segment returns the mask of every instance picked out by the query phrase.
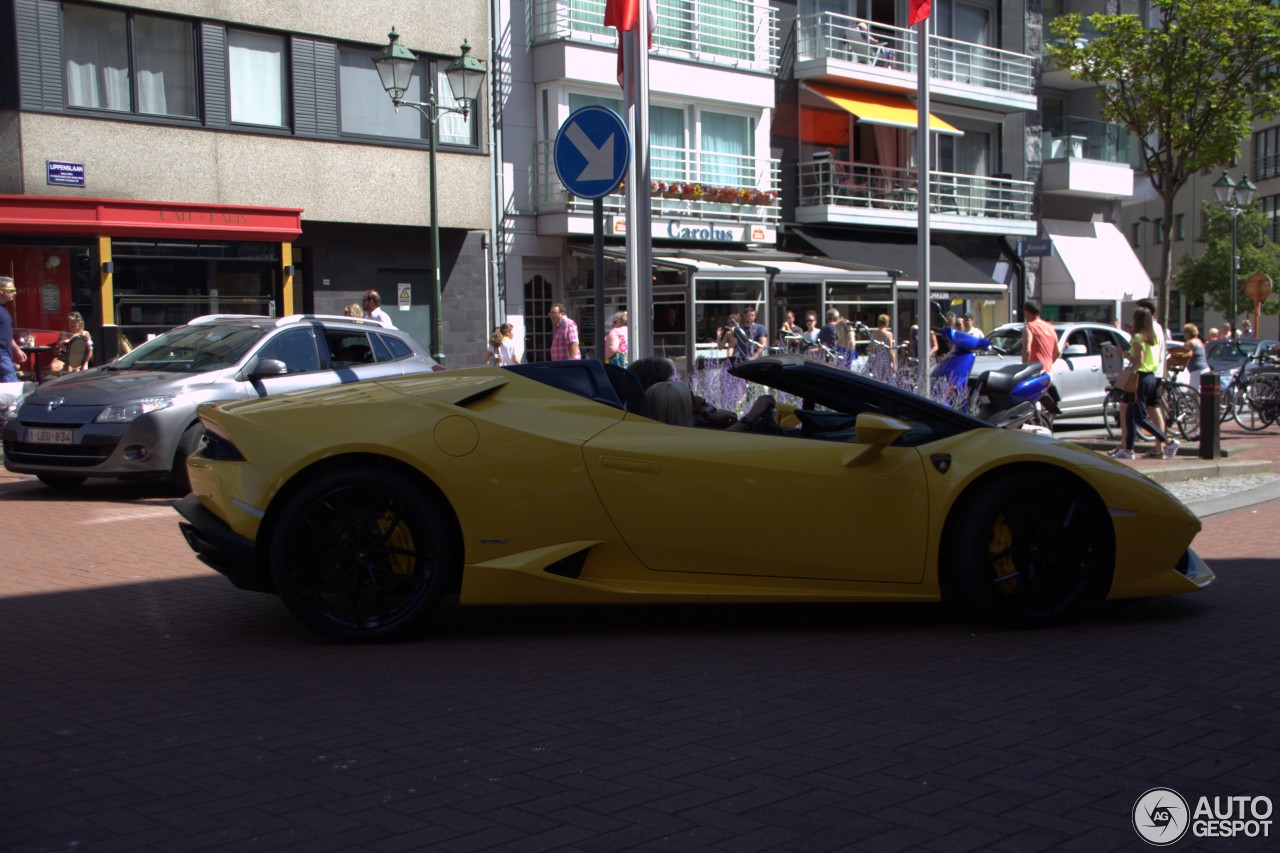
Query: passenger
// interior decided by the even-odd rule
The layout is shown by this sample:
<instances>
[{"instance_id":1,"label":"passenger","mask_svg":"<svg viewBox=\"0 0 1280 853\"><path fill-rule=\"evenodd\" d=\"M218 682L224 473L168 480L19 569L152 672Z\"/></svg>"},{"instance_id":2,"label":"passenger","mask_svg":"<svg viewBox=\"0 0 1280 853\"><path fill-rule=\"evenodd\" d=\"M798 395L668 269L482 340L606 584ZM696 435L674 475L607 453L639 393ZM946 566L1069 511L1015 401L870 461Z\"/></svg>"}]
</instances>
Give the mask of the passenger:
<instances>
[{"instance_id":1,"label":"passenger","mask_svg":"<svg viewBox=\"0 0 1280 853\"><path fill-rule=\"evenodd\" d=\"M645 393L645 412L647 417L672 425L681 426L694 426L692 397L688 388L681 383L670 381L662 381L651 386Z\"/></svg>"},{"instance_id":2,"label":"passenger","mask_svg":"<svg viewBox=\"0 0 1280 853\"><path fill-rule=\"evenodd\" d=\"M360 303L350 303L343 310L343 315L354 318L363 318L365 315Z\"/></svg>"},{"instance_id":3,"label":"passenger","mask_svg":"<svg viewBox=\"0 0 1280 853\"><path fill-rule=\"evenodd\" d=\"M654 357L646 357L632 361L627 369L638 378L646 391L652 386L660 382L669 381L675 376L676 368L673 362L666 358Z\"/></svg>"}]
</instances>

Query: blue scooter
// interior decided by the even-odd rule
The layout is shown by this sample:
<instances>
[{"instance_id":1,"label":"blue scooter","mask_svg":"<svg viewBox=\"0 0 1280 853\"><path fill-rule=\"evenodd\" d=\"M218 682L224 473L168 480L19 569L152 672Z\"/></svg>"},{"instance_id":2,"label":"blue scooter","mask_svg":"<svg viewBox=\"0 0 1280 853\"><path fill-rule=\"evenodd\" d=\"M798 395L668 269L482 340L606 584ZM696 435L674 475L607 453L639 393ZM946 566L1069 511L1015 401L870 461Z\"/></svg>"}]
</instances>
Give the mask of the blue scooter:
<instances>
[{"instance_id":1,"label":"blue scooter","mask_svg":"<svg viewBox=\"0 0 1280 853\"><path fill-rule=\"evenodd\" d=\"M940 318L934 332L951 343L950 351L942 358L932 373L934 388L964 411L995 426L1017 428L1029 422L1052 430L1051 412L1046 405L1051 378L1038 362L1009 364L974 374L975 353L991 349L991 341L956 330Z\"/></svg>"}]
</instances>

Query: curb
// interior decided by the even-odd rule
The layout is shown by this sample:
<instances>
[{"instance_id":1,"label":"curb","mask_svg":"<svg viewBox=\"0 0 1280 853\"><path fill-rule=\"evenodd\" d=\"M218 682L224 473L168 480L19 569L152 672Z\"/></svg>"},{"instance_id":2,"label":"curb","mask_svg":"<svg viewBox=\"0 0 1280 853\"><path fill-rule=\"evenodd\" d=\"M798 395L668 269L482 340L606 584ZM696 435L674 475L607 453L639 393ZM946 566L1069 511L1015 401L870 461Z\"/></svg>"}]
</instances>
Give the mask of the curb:
<instances>
[{"instance_id":1,"label":"curb","mask_svg":"<svg viewBox=\"0 0 1280 853\"><path fill-rule=\"evenodd\" d=\"M1156 482L1162 483L1221 477L1236 477L1272 473L1275 463L1265 460L1251 460L1223 461L1207 460L1183 463L1173 461L1160 465L1158 460L1154 460L1157 464L1149 466L1134 466L1136 470Z\"/></svg>"}]
</instances>

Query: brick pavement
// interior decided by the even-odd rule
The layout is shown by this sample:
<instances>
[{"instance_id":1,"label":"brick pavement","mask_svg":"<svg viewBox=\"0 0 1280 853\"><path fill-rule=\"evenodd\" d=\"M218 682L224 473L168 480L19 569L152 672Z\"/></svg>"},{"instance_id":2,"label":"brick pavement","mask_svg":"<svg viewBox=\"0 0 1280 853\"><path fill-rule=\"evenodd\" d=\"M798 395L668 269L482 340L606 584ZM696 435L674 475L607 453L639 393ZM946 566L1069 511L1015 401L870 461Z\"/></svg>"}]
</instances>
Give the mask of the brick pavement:
<instances>
[{"instance_id":1,"label":"brick pavement","mask_svg":"<svg viewBox=\"0 0 1280 853\"><path fill-rule=\"evenodd\" d=\"M1143 848L1129 824L1131 805L1147 788L1165 784L1187 795L1265 794L1280 801L1280 668L1275 657L1280 586L1269 504L1209 518L1197 543L1221 581L1202 595L1105 608L1069 626L1032 632L995 631L940 606L843 606L490 609L448 612L431 638L390 647L354 648L321 643L295 625L274 598L239 591L197 562L177 535L167 496L149 487L94 482L66 497L0 472L0 752L0 847L13 851L80 850L868 850L1131 850ZM1176 849L1264 850L1263 841L1218 841Z\"/></svg>"}]
</instances>

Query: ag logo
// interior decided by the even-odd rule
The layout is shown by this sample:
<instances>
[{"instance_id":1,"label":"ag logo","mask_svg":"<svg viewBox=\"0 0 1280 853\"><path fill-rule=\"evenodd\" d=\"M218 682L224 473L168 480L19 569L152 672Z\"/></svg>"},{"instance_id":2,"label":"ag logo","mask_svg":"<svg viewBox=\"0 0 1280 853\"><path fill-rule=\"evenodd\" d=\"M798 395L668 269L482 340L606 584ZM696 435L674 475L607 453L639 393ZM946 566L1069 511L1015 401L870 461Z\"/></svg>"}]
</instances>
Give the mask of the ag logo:
<instances>
[{"instance_id":1,"label":"ag logo","mask_svg":"<svg viewBox=\"0 0 1280 853\"><path fill-rule=\"evenodd\" d=\"M1185 799L1177 792L1169 788L1157 787L1149 790L1139 797L1133 806L1132 821L1135 830L1144 841L1156 846L1168 846L1180 840L1186 834L1190 821L1189 809Z\"/></svg>"}]
</instances>

